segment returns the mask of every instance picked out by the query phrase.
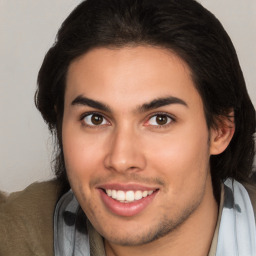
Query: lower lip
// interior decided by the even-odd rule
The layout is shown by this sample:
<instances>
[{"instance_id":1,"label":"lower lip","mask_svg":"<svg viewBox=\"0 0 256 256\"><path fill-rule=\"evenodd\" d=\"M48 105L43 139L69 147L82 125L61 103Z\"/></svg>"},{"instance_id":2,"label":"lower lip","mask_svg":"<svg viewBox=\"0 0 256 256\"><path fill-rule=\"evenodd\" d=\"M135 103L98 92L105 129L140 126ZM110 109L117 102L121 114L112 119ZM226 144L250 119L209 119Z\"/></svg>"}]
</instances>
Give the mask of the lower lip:
<instances>
[{"instance_id":1,"label":"lower lip","mask_svg":"<svg viewBox=\"0 0 256 256\"><path fill-rule=\"evenodd\" d=\"M141 212L152 202L158 191L156 191L150 195L139 200L129 203L122 203L110 197L101 189L99 189L100 195L103 202L108 209L113 213L120 216L129 217L139 214Z\"/></svg>"}]
</instances>

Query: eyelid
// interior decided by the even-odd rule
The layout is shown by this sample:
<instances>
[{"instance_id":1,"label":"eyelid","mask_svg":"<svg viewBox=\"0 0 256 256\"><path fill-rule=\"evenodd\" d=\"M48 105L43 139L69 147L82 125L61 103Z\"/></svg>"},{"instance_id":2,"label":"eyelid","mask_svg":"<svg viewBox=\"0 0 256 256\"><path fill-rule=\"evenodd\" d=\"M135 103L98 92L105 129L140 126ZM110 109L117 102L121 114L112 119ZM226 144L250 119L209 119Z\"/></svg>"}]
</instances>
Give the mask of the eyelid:
<instances>
[{"instance_id":1,"label":"eyelid","mask_svg":"<svg viewBox=\"0 0 256 256\"><path fill-rule=\"evenodd\" d=\"M176 122L176 118L175 116L170 114L171 113L161 112L155 112L157 113L152 113L149 115L148 116L146 119L146 123L148 123L150 119L159 115L162 115L167 117L171 119L172 120L168 123L163 125L154 125L146 124L146 126L148 126L156 128L162 128L167 127L173 123L174 122Z\"/></svg>"},{"instance_id":2,"label":"eyelid","mask_svg":"<svg viewBox=\"0 0 256 256\"><path fill-rule=\"evenodd\" d=\"M175 116L171 114L166 112L160 111L161 112L157 112L149 114L146 118L146 123L148 123L150 119L158 115L162 115L166 116L172 120L168 123L163 125L156 125L144 124L145 126L149 126L155 128L162 128L166 127L170 125L174 122L176 122L176 118ZM107 125L112 123L109 121L109 117L108 117L104 114L100 112L96 111L89 111L80 115L79 119L83 124L85 126L93 128L97 127L99 128L103 126L106 126L106 124L100 125L91 125L87 124L84 122L83 121L84 118L90 115L92 115L94 114L102 116L108 123Z\"/></svg>"},{"instance_id":3,"label":"eyelid","mask_svg":"<svg viewBox=\"0 0 256 256\"><path fill-rule=\"evenodd\" d=\"M110 124L109 118L104 115L103 113L96 111L90 111L86 112L81 115L80 114L79 121L81 121L82 122L84 126L90 127L93 128L98 127L98 128L102 126L106 126L106 124L100 125L91 125L87 124L83 121L87 116L95 114L96 115L102 116L108 123L107 125Z\"/></svg>"}]
</instances>

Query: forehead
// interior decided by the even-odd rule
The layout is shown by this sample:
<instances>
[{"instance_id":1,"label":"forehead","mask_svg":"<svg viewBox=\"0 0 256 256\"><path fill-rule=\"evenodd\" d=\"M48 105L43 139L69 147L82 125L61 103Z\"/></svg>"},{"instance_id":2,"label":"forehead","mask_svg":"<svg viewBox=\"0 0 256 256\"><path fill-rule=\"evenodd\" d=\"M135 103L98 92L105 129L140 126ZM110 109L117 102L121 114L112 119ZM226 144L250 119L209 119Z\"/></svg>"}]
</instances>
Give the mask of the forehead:
<instances>
[{"instance_id":1,"label":"forehead","mask_svg":"<svg viewBox=\"0 0 256 256\"><path fill-rule=\"evenodd\" d=\"M68 69L65 100L70 102L77 96L81 95L111 104L127 105L142 104L155 98L172 96L185 99L189 103L191 100L201 102L201 98L198 93L191 77L191 72L187 64L173 52L165 49L147 46L139 46L135 47L125 47L116 49L102 48L94 49L73 61Z\"/></svg>"}]
</instances>

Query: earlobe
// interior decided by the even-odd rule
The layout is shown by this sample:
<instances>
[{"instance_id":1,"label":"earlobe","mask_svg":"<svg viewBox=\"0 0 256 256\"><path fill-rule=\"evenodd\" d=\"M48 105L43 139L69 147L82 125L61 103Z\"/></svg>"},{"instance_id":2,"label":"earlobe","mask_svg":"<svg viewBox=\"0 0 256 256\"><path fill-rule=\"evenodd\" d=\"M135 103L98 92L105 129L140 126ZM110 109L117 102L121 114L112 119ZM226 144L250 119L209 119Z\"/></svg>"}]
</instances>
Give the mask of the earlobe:
<instances>
[{"instance_id":1,"label":"earlobe","mask_svg":"<svg viewBox=\"0 0 256 256\"><path fill-rule=\"evenodd\" d=\"M235 127L234 118L224 117L218 121L218 126L214 128L211 128L210 133L210 155L217 155L222 153L228 146L230 142L231 141L235 131Z\"/></svg>"}]
</instances>

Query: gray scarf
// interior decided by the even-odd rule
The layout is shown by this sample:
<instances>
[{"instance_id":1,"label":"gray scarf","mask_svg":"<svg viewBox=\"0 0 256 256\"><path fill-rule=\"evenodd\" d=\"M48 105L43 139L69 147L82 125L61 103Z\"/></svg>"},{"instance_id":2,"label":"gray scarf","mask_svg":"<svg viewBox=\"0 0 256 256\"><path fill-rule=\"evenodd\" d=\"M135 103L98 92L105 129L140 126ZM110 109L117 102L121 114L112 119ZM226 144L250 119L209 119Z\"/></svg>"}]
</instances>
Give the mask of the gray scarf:
<instances>
[{"instance_id":1,"label":"gray scarf","mask_svg":"<svg viewBox=\"0 0 256 256\"><path fill-rule=\"evenodd\" d=\"M251 202L248 194L245 188L239 182L228 179L224 185L224 205L222 213L218 239L216 256L256 256L256 231L254 214ZM63 195L56 206L54 220L54 244L55 256L90 256L90 249L87 218L81 209L71 189L70 191Z\"/></svg>"}]
</instances>

